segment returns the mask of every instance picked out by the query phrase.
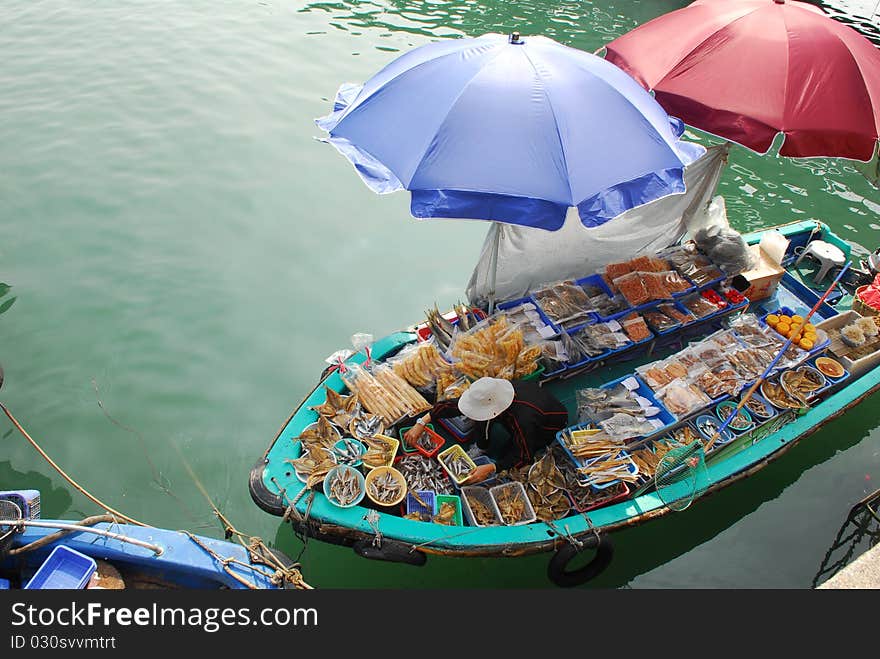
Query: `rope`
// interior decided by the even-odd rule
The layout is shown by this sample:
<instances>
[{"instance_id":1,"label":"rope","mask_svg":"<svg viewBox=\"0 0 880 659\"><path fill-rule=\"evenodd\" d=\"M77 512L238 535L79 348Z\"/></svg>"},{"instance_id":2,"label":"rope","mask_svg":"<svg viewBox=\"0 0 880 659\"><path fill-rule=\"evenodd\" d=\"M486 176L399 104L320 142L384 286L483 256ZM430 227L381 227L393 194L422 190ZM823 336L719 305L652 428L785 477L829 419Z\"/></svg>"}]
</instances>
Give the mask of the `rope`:
<instances>
[{"instance_id":1,"label":"rope","mask_svg":"<svg viewBox=\"0 0 880 659\"><path fill-rule=\"evenodd\" d=\"M370 509L363 519L367 521L374 533L374 537L372 542L373 546L381 549L382 539L382 534L379 528L379 515L377 511Z\"/></svg>"},{"instance_id":2,"label":"rope","mask_svg":"<svg viewBox=\"0 0 880 659\"><path fill-rule=\"evenodd\" d=\"M0 401L0 407L18 430L44 459L72 486L92 502L120 519L135 525L147 527L151 526L129 517L107 505L87 491L75 481L49 457L31 436L27 432L4 404Z\"/></svg>"},{"instance_id":3,"label":"rope","mask_svg":"<svg viewBox=\"0 0 880 659\"><path fill-rule=\"evenodd\" d=\"M216 506L204 486L175 443L171 442L185 468L217 518L223 526L225 536L227 540L233 537L250 553L251 558L266 562L277 571L271 578L272 583L279 586L288 581L298 588L303 589L313 589L302 578L300 570L300 564L298 560L290 567L285 566L271 551L261 538L254 536L248 536L237 530L231 522ZM250 588L257 588L232 572L229 567L230 563L239 564L254 571L260 572L255 566L249 565L232 558L223 559L201 543L190 532L182 531L191 539L208 552L223 565L224 570L239 581ZM243 540L247 536L247 543Z\"/></svg>"},{"instance_id":4,"label":"rope","mask_svg":"<svg viewBox=\"0 0 880 659\"><path fill-rule=\"evenodd\" d=\"M302 515L295 506L310 488L303 487L291 502L287 495L286 488L282 487L273 476L270 480L276 487L279 491L283 502L286 502L287 507L282 518L284 522L290 521L296 537L303 545L296 559L296 563L300 562L306 550L309 538L307 531L307 524L313 502L315 497L312 491L306 507L305 516ZM303 524L304 533L300 533L293 524L292 517Z\"/></svg>"},{"instance_id":5,"label":"rope","mask_svg":"<svg viewBox=\"0 0 880 659\"><path fill-rule=\"evenodd\" d=\"M171 489L171 484L169 479L163 475L152 460L143 437L139 431L121 422L115 418L109 413L100 397L99 389L96 379L93 377L91 381L95 392L97 404L106 418L112 423L123 430L133 435L137 438L142 453L152 473L152 479L159 489L176 501L181 507L185 509L189 517L195 521L196 519L186 502L174 494Z\"/></svg>"}]
</instances>

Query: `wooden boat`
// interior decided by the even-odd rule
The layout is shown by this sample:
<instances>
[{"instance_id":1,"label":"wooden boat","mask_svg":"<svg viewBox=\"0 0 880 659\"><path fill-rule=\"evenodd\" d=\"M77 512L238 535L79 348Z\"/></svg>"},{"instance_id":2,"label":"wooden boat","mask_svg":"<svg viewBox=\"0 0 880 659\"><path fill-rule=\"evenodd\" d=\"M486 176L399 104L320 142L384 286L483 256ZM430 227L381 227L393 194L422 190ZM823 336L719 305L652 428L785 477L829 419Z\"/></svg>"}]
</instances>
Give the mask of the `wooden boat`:
<instances>
[{"instance_id":1,"label":"wooden boat","mask_svg":"<svg viewBox=\"0 0 880 659\"><path fill-rule=\"evenodd\" d=\"M327 542L353 547L357 553L372 558L419 564L424 563L428 554L460 556L515 556L554 551L548 574L558 585L575 585L596 576L610 562L612 551L608 535L617 530L649 521L671 512L656 491L649 491L581 513L572 512L568 517L548 524L539 521L518 526L448 527L404 518L382 512L374 514L366 506L336 507L320 493L310 497L286 460L300 456L300 445L296 440L303 429L318 418L310 408L325 401L324 385L340 393L346 390L338 372L326 371L314 389L292 413L250 474L250 492L255 503L265 511L289 519L298 533ZM701 498L749 476L880 389L880 369L873 368L823 391L805 411L780 411L775 417L734 439L707 457L708 485ZM796 256L813 238L836 244L849 258L853 247L832 233L826 225L810 220L776 227L790 242L782 265L787 269L774 296L749 306L749 311L763 316L783 306L813 307L829 283L813 284L806 259L795 265ZM592 388L633 371L634 367L674 352L680 347L656 342L587 366L581 371L545 377L540 381L572 409L575 389ZM372 345L372 360L382 360L417 340L414 326L378 340ZM862 282L854 280L831 295L818 309L816 318L827 319L851 308L853 289ZM567 561L584 548L597 550L591 563L577 572L565 572ZM750 245L759 242L764 230L743 236ZM704 336L712 332L719 324L710 322L698 329ZM358 352L348 361L362 364L367 355ZM439 429L448 445L454 443L453 436Z\"/></svg>"},{"instance_id":2,"label":"wooden boat","mask_svg":"<svg viewBox=\"0 0 880 659\"><path fill-rule=\"evenodd\" d=\"M236 543L204 537L180 531L105 522L31 519L26 518L18 528L0 524L0 588L25 588L56 549L70 549L96 561L99 575L110 581L96 580L97 584L106 588L277 589L291 584L278 578L278 566L293 567L292 561L274 549L271 557L261 556ZM56 587L70 587L70 569L55 582ZM65 571L63 563L56 573Z\"/></svg>"}]
</instances>

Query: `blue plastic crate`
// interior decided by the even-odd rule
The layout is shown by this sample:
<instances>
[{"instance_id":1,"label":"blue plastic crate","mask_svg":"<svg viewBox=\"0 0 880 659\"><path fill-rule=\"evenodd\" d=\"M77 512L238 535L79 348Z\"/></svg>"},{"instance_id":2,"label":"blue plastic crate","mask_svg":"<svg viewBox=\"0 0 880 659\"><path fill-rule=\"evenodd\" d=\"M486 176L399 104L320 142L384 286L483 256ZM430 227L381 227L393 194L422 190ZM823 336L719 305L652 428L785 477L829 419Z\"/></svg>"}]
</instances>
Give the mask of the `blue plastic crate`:
<instances>
[{"instance_id":1,"label":"blue plastic crate","mask_svg":"<svg viewBox=\"0 0 880 659\"><path fill-rule=\"evenodd\" d=\"M850 377L850 373L844 366L844 374L837 378L833 378L822 372L816 365L816 360L824 356L825 355L817 355L809 360L808 365L819 371L826 379L830 384L824 388L827 388L841 382ZM840 360L834 359L839 363Z\"/></svg>"},{"instance_id":2,"label":"blue plastic crate","mask_svg":"<svg viewBox=\"0 0 880 659\"><path fill-rule=\"evenodd\" d=\"M793 316L797 313L789 307L782 306L775 311L769 312L760 317L760 322L767 327L766 317L772 314ZM812 350L806 351L811 356L818 356L830 346L830 339L826 338L826 340L813 346ZM777 336L782 337L778 333Z\"/></svg>"},{"instance_id":3,"label":"blue plastic crate","mask_svg":"<svg viewBox=\"0 0 880 659\"><path fill-rule=\"evenodd\" d=\"M417 502L411 491L407 493L405 501L405 514L415 513L424 513L433 516L436 512L436 492L429 490L417 490L416 493L429 508L426 508Z\"/></svg>"},{"instance_id":4,"label":"blue plastic crate","mask_svg":"<svg viewBox=\"0 0 880 659\"><path fill-rule=\"evenodd\" d=\"M0 590L10 590L11 586L10 581L6 579L0 578Z\"/></svg>"},{"instance_id":5,"label":"blue plastic crate","mask_svg":"<svg viewBox=\"0 0 880 659\"><path fill-rule=\"evenodd\" d=\"M442 427L460 442L465 442L468 438L470 430L466 431L464 427L468 426L473 427L473 422L470 422L466 417L460 416L448 418L437 419L437 423ZM463 420L468 423L463 423L461 420Z\"/></svg>"},{"instance_id":6,"label":"blue plastic crate","mask_svg":"<svg viewBox=\"0 0 880 659\"><path fill-rule=\"evenodd\" d=\"M24 589L83 589L88 583L97 568L95 560L81 553L62 545L55 548L26 585Z\"/></svg>"}]
</instances>

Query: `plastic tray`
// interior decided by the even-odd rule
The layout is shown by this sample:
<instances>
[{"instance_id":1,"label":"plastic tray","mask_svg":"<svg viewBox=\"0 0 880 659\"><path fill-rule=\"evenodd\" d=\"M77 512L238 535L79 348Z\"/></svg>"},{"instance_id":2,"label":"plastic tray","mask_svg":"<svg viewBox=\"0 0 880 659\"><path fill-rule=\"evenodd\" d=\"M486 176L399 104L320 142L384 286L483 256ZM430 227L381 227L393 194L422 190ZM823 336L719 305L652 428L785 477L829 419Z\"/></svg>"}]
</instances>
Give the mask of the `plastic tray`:
<instances>
[{"instance_id":1,"label":"plastic tray","mask_svg":"<svg viewBox=\"0 0 880 659\"><path fill-rule=\"evenodd\" d=\"M477 527L483 527L487 526L477 522L472 511L468 501L468 496L473 496L479 501L483 503L494 513L497 527L503 525L500 513L488 489L482 486L466 486L462 488L462 506L467 520L470 525Z\"/></svg>"},{"instance_id":2,"label":"plastic tray","mask_svg":"<svg viewBox=\"0 0 880 659\"><path fill-rule=\"evenodd\" d=\"M446 465L445 460L456 455L463 457L475 470L476 466L474 461L459 444L455 444L440 453L437 457L444 470L455 483L460 485L464 481L471 475L469 474L465 475L459 480L450 472Z\"/></svg>"},{"instance_id":3,"label":"plastic tray","mask_svg":"<svg viewBox=\"0 0 880 659\"><path fill-rule=\"evenodd\" d=\"M795 315L795 313L790 307L782 306L775 311L766 313L760 317L760 322L764 325L768 327L766 320L767 316L772 314L779 315ZM830 340L825 332L826 339L813 346L813 348L806 352L811 356L815 356L824 351L830 346ZM783 338L782 336L771 329L777 337Z\"/></svg>"},{"instance_id":4,"label":"plastic tray","mask_svg":"<svg viewBox=\"0 0 880 659\"><path fill-rule=\"evenodd\" d=\"M652 389L636 374L629 374L603 384L600 388L610 388L618 384L631 377L635 379L639 385L635 392L636 394L645 398L654 406L660 410L659 414L652 418L658 418L663 424L663 428L658 428L656 432L661 432L666 428L675 424L677 420L656 397Z\"/></svg>"},{"instance_id":5,"label":"plastic tray","mask_svg":"<svg viewBox=\"0 0 880 659\"><path fill-rule=\"evenodd\" d=\"M573 496L568 492L565 493L571 502L572 506L577 512L581 513L585 512L621 501L629 497L631 492L627 483L625 482L620 483L624 489L622 493L604 499L600 499L589 505L582 508L577 505ZM594 490L595 492L595 488L590 488Z\"/></svg>"},{"instance_id":6,"label":"plastic tray","mask_svg":"<svg viewBox=\"0 0 880 659\"><path fill-rule=\"evenodd\" d=\"M436 492L429 490L417 490L416 493L431 509L427 509L418 503L412 493L408 491L404 503L404 514L410 514L414 512L422 513L426 513L431 516L435 515L437 510L436 499Z\"/></svg>"},{"instance_id":7,"label":"plastic tray","mask_svg":"<svg viewBox=\"0 0 880 659\"><path fill-rule=\"evenodd\" d=\"M601 275L595 274L583 278L575 280L575 284L582 287L586 285L594 286L603 290L606 295L610 297L615 297ZM606 316L594 311L597 318L602 321L616 320L632 312L642 308L647 308L650 303L634 308L629 306L625 309Z\"/></svg>"},{"instance_id":8,"label":"plastic tray","mask_svg":"<svg viewBox=\"0 0 880 659\"><path fill-rule=\"evenodd\" d=\"M506 310L527 303L534 305L536 311L544 324L554 330L557 335L559 330L545 314L542 308L532 296L528 296L504 302L497 305L496 308L500 311Z\"/></svg>"},{"instance_id":9,"label":"plastic tray","mask_svg":"<svg viewBox=\"0 0 880 659\"><path fill-rule=\"evenodd\" d=\"M392 466L396 457L400 445L400 441L392 437L380 434L375 437L377 437L389 443L392 448L391 453L391 457L387 463L383 465L377 465L380 466ZM363 469L368 471L376 467L364 463L362 466Z\"/></svg>"},{"instance_id":10,"label":"plastic tray","mask_svg":"<svg viewBox=\"0 0 880 659\"><path fill-rule=\"evenodd\" d=\"M702 284L698 284L685 275L680 275L694 286L697 292L701 292L709 288L713 288L728 279L727 275L723 274L720 276ZM720 268L717 269L721 272Z\"/></svg>"},{"instance_id":11,"label":"plastic tray","mask_svg":"<svg viewBox=\"0 0 880 659\"><path fill-rule=\"evenodd\" d=\"M824 376L829 383L836 384L850 377L850 373L844 366L844 373L840 377L834 378L822 372L816 365L816 361L825 355L818 355L808 361L808 365L814 368ZM831 357L833 359L843 366L839 359Z\"/></svg>"},{"instance_id":12,"label":"plastic tray","mask_svg":"<svg viewBox=\"0 0 880 659\"><path fill-rule=\"evenodd\" d=\"M504 523L507 525L514 526L525 525L534 522L537 518L534 509L522 483L515 481L510 482L495 486L489 489L490 494L500 514L500 507L498 507L497 497L506 489L517 490L525 503L525 508L521 517L518 521L511 524Z\"/></svg>"},{"instance_id":13,"label":"plastic tray","mask_svg":"<svg viewBox=\"0 0 880 659\"><path fill-rule=\"evenodd\" d=\"M50 554L23 589L64 589L68 590L85 588L97 568L96 561L90 557L60 544Z\"/></svg>"},{"instance_id":14,"label":"plastic tray","mask_svg":"<svg viewBox=\"0 0 880 659\"><path fill-rule=\"evenodd\" d=\"M462 509L461 497L457 495L438 494L435 499L435 507L438 514L441 507L444 502L452 502L456 509L453 519L453 525L458 526L464 526L464 521Z\"/></svg>"},{"instance_id":15,"label":"plastic tray","mask_svg":"<svg viewBox=\"0 0 880 659\"><path fill-rule=\"evenodd\" d=\"M414 426L407 426L399 429L398 433L399 437L400 449L403 453L414 453L419 452L416 448L410 447L404 439L404 434ZM432 423L427 423L425 426L433 432L436 430Z\"/></svg>"},{"instance_id":16,"label":"plastic tray","mask_svg":"<svg viewBox=\"0 0 880 659\"><path fill-rule=\"evenodd\" d=\"M425 449L419 445L415 448L418 452L427 458L431 458L437 455L445 444L446 440L434 431L434 429L426 427L423 436L429 437L433 443L433 448L429 450Z\"/></svg>"}]
</instances>

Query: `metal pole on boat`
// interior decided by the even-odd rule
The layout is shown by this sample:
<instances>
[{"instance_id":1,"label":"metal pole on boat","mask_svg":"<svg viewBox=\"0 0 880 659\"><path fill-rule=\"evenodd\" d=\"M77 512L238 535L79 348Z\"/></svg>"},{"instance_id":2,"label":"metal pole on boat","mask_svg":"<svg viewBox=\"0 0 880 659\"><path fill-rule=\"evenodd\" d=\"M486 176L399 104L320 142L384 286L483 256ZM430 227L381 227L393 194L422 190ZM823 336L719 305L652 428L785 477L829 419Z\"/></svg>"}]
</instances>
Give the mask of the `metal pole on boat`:
<instances>
[{"instance_id":1,"label":"metal pole on boat","mask_svg":"<svg viewBox=\"0 0 880 659\"><path fill-rule=\"evenodd\" d=\"M159 546L112 532L76 524L31 520L23 520L0 520L0 525L25 526L68 530L93 534L101 536L142 547L151 551L157 556L162 555L163 549Z\"/></svg>"},{"instance_id":2,"label":"metal pole on boat","mask_svg":"<svg viewBox=\"0 0 880 659\"><path fill-rule=\"evenodd\" d=\"M495 232L492 251L491 262L491 267L489 275L489 298L488 315L492 314L494 309L496 294L497 268L501 233L503 225L497 222L493 222L493 228Z\"/></svg>"}]
</instances>

